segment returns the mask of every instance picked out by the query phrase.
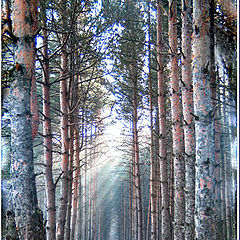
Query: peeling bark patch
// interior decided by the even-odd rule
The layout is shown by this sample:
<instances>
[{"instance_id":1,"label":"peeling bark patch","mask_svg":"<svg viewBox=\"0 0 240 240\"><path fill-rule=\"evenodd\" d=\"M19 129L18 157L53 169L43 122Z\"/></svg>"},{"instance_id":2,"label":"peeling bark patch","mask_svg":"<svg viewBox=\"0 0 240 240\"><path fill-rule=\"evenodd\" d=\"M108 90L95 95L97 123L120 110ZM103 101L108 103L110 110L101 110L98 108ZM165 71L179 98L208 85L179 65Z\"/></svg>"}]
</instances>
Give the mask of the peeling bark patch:
<instances>
[{"instance_id":1,"label":"peeling bark patch","mask_svg":"<svg viewBox=\"0 0 240 240\"><path fill-rule=\"evenodd\" d=\"M208 182L207 183L207 187L210 191L212 187L211 181L210 181Z\"/></svg>"},{"instance_id":2,"label":"peeling bark patch","mask_svg":"<svg viewBox=\"0 0 240 240\"><path fill-rule=\"evenodd\" d=\"M200 182L200 189L203 189L204 187L204 181L201 177Z\"/></svg>"}]
</instances>

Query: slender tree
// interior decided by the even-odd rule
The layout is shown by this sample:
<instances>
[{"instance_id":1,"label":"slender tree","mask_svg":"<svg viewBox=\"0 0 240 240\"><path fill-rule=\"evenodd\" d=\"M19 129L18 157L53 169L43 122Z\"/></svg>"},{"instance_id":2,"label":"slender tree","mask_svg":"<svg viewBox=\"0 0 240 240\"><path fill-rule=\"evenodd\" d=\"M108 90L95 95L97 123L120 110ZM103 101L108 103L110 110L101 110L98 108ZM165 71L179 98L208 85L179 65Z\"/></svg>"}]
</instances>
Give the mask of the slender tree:
<instances>
[{"instance_id":1,"label":"slender tree","mask_svg":"<svg viewBox=\"0 0 240 240\"><path fill-rule=\"evenodd\" d=\"M166 137L166 119L165 98L166 90L164 81L163 70L163 59L161 53L163 49L162 28L162 10L160 5L162 1L158 0L157 5L157 49L158 71L158 100L159 122L159 149L160 171L161 192L162 200L162 227L161 225L162 231L162 239L165 240L171 239L171 232L170 230L171 226L171 222L169 205L170 205L169 193L168 182L167 165L166 143L165 145Z\"/></svg>"},{"instance_id":2,"label":"slender tree","mask_svg":"<svg viewBox=\"0 0 240 240\"><path fill-rule=\"evenodd\" d=\"M135 177L136 191L137 207L138 231L138 240L143 240L143 227L142 208L142 199L141 190L140 171L139 151L138 132L137 127L138 117L137 108L138 104L137 95L137 76L133 75L133 124L133 136L134 156L134 163L136 168L135 171ZM136 69L132 69L134 73L134 71Z\"/></svg>"},{"instance_id":3,"label":"slender tree","mask_svg":"<svg viewBox=\"0 0 240 240\"><path fill-rule=\"evenodd\" d=\"M88 130L86 125L85 128L85 137L84 139L85 143L84 160L84 197L83 195L84 199L83 203L84 209L84 238L87 239L88 239L88 211L87 194L87 161L88 155L87 149L88 143Z\"/></svg>"},{"instance_id":4,"label":"slender tree","mask_svg":"<svg viewBox=\"0 0 240 240\"><path fill-rule=\"evenodd\" d=\"M61 43L63 44L61 51L61 68L60 75L61 79L60 84L60 104L62 116L61 117L61 124L62 154L62 178L61 195L59 211L57 225L57 240L64 240L64 234L66 217L68 197L68 179L69 151L69 147L68 124L68 110L67 87L67 69L68 63L67 54L66 41L67 37L66 34L63 34ZM62 23L64 28L66 29L67 20L66 7L66 0L61 0L62 12Z\"/></svg>"},{"instance_id":5,"label":"slender tree","mask_svg":"<svg viewBox=\"0 0 240 240\"><path fill-rule=\"evenodd\" d=\"M191 57L192 54L191 49L191 38L189 37L192 33L192 23L191 16L192 14L190 4L191 6L191 1L186 0L186 1L183 0L182 3L182 61L182 102L184 127L184 138L185 160L185 199L186 203L185 208L185 239L187 240L194 239L194 215L195 193L195 140L194 121L192 113L194 112L193 102L192 87L192 80Z\"/></svg>"},{"instance_id":6,"label":"slender tree","mask_svg":"<svg viewBox=\"0 0 240 240\"><path fill-rule=\"evenodd\" d=\"M221 219L221 184L220 178L221 156L221 128L219 116L217 109L219 107L218 105L217 94L218 90L217 83L217 79L215 68L215 35L215 19L214 21L216 9L215 1L211 0L210 3L210 45L211 73L210 71L211 77L211 89L213 109L215 109L214 114L214 137L215 157L214 172L216 179L215 197L216 215L216 239L224 239L223 230L223 223Z\"/></svg>"},{"instance_id":7,"label":"slender tree","mask_svg":"<svg viewBox=\"0 0 240 240\"><path fill-rule=\"evenodd\" d=\"M80 155L79 146L79 131L77 126L76 125L74 132L74 137L75 141L74 148L74 159L75 163L74 165L76 169L75 169L73 177L73 200L72 215L71 234L71 238L69 239L73 240L75 235L76 229L77 214L79 210L81 209L77 209L78 201L81 203L80 186L81 185L80 180L80 162L79 153ZM83 207L80 205L79 205L79 208ZM78 219L78 221L81 221L81 219Z\"/></svg>"},{"instance_id":8,"label":"slender tree","mask_svg":"<svg viewBox=\"0 0 240 240\"><path fill-rule=\"evenodd\" d=\"M184 239L184 228L183 228L185 220L185 195L184 190L185 184L184 173L185 169L184 168L183 145L183 139L182 122L181 115L182 117L180 98L179 80L178 67L178 59L177 52L178 48L177 43L177 8L176 1L169 1L169 43L171 55L170 64L171 64L170 79L170 83L171 91L170 89L171 98L170 96L171 104L172 133L173 139L173 150L174 172L174 230L174 238L179 240Z\"/></svg>"},{"instance_id":9,"label":"slender tree","mask_svg":"<svg viewBox=\"0 0 240 240\"><path fill-rule=\"evenodd\" d=\"M35 61L34 64L34 68L32 69L33 73L31 83L31 104L32 124L32 135L33 139L34 139L38 131L38 127L40 122L39 119L39 112L37 94L36 76L35 71ZM34 36L37 32L38 28L38 8L39 0L32 0L31 5L32 5L30 10L33 20L33 24L31 25L32 29L32 32ZM36 59L36 52L35 45L35 41L32 41L32 48L34 49L33 54L33 58Z\"/></svg>"},{"instance_id":10,"label":"slender tree","mask_svg":"<svg viewBox=\"0 0 240 240\"><path fill-rule=\"evenodd\" d=\"M131 186L132 186L131 190L132 190L130 193L132 197L130 205L131 207L132 216L131 220L131 238L133 239L137 239L138 233L138 228L137 230L138 222L137 213L138 209L137 205L136 188L136 182L135 184L136 178L136 166L135 161L134 148L134 144L132 144L132 161L131 166L132 164L131 173L131 179L130 177L131 182Z\"/></svg>"},{"instance_id":11,"label":"slender tree","mask_svg":"<svg viewBox=\"0 0 240 240\"><path fill-rule=\"evenodd\" d=\"M50 95L50 78L49 76L50 72L49 66L48 45L48 33L46 29L46 6L44 1L41 1L42 24L44 28L43 31L43 73L43 82L42 86L43 98L43 126L44 146L45 170L46 197L47 199L47 225L46 232L48 240L52 240L56 239L56 216L55 195L55 187L53 179L52 167L53 163L52 148L52 133L51 118Z\"/></svg>"},{"instance_id":12,"label":"slender tree","mask_svg":"<svg viewBox=\"0 0 240 240\"><path fill-rule=\"evenodd\" d=\"M157 185L156 172L156 162L154 154L154 138L153 133L154 135L153 126L153 94L152 79L151 70L152 72L151 65L151 37L150 26L151 22L150 15L150 7L151 1L149 0L148 3L148 62L149 60L148 67L149 71L148 76L149 97L149 102L150 122L150 194L151 224L151 240L153 240L157 239L157 208L156 210L157 202L157 195L156 190Z\"/></svg>"},{"instance_id":13,"label":"slender tree","mask_svg":"<svg viewBox=\"0 0 240 240\"><path fill-rule=\"evenodd\" d=\"M72 188L73 178L73 174L74 148L74 127L73 118L71 115L69 123L69 136L73 136L69 138L69 161L68 180L68 197L67 204L66 221L65 226L64 239L70 239L70 235L71 229L70 230L71 223L71 219L72 201Z\"/></svg>"},{"instance_id":14,"label":"slender tree","mask_svg":"<svg viewBox=\"0 0 240 240\"><path fill-rule=\"evenodd\" d=\"M224 168L225 194L226 214L226 238L228 239L232 239L232 232L233 228L232 221L232 214L233 216L232 209L232 201L233 203L232 194L233 189L232 182L232 173L231 158L230 153L231 155L230 145L229 126L228 121L229 123L229 119L226 113L227 113L228 109L227 103L227 99L226 99L228 94L225 88L223 90L223 129L224 157ZM225 85L228 80L226 75L224 77Z\"/></svg>"}]
</instances>

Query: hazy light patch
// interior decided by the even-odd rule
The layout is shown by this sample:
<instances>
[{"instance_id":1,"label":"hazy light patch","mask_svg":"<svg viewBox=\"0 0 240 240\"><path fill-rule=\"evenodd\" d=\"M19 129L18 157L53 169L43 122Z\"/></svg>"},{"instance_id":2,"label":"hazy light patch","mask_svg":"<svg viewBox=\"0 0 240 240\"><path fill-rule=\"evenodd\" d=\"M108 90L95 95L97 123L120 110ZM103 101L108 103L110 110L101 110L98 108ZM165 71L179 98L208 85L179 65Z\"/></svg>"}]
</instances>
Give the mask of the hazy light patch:
<instances>
[{"instance_id":1,"label":"hazy light patch","mask_svg":"<svg viewBox=\"0 0 240 240\"><path fill-rule=\"evenodd\" d=\"M103 138L104 144L106 147L106 152L104 156L102 157L109 159L111 159L111 165L114 166L119 163L119 158L121 157L121 153L118 151L117 147L121 138L121 130L123 127L123 126L120 121L115 121L115 120L117 113L113 110L111 116L105 120L106 126L107 126L104 132ZM112 110L108 108L104 110L104 115L110 115L111 111Z\"/></svg>"},{"instance_id":2,"label":"hazy light patch","mask_svg":"<svg viewBox=\"0 0 240 240\"><path fill-rule=\"evenodd\" d=\"M117 227L119 223L118 223L116 219L117 219L117 217L113 215L116 215L116 213L112 213L113 216L110 217L114 220L111 221L110 230L110 234L109 239L112 240L116 240L120 239L118 237L117 228L119 227Z\"/></svg>"}]
</instances>

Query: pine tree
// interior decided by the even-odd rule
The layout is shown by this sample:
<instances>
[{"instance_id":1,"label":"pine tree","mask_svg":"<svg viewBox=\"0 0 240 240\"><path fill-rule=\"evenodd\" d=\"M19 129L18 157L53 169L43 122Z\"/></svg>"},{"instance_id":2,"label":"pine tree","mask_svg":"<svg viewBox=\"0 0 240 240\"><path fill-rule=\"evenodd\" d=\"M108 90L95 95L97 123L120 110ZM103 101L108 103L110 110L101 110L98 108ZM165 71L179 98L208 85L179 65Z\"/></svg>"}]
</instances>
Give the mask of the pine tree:
<instances>
[{"instance_id":1,"label":"pine tree","mask_svg":"<svg viewBox=\"0 0 240 240\"><path fill-rule=\"evenodd\" d=\"M67 88L67 83L68 63L66 43L67 35L63 34L61 41L63 45L61 51L61 70L60 75L61 79L60 84L60 103L62 116L61 117L61 128L62 148L61 146L62 154L62 179L61 194L61 198L58 217L57 226L57 240L64 240L64 235L66 218L68 198L68 179L69 173L68 175L69 167L69 144L68 121L68 111ZM64 0L61 2L62 8L62 13L61 11L62 19L62 23L65 30L67 25L66 2L65 0Z\"/></svg>"},{"instance_id":2,"label":"pine tree","mask_svg":"<svg viewBox=\"0 0 240 240\"><path fill-rule=\"evenodd\" d=\"M196 141L196 175L195 182L196 180L195 195L195 223L196 239L202 240L207 238L214 239L215 235L214 223L215 219L215 213L216 211L214 202L215 180L215 176L213 172L215 160L214 156L213 113L214 113L212 105L210 83L210 34L210 21L209 10L210 8L209 1L202 1L194 0L193 3L193 60L193 86L194 106Z\"/></svg>"},{"instance_id":3,"label":"pine tree","mask_svg":"<svg viewBox=\"0 0 240 240\"><path fill-rule=\"evenodd\" d=\"M55 194L55 187L53 179L52 166L53 168L52 144L52 133L51 118L50 95L50 86L49 67L48 44L48 40L47 31L43 28L43 58L44 56L43 65L43 82L42 86L43 98L43 130L44 146L45 170L46 195L47 199L47 220L46 235L47 239L52 239L52 240L56 239L56 217ZM46 5L42 0L41 3L42 24L46 29Z\"/></svg>"},{"instance_id":4,"label":"pine tree","mask_svg":"<svg viewBox=\"0 0 240 240\"><path fill-rule=\"evenodd\" d=\"M31 82L33 77L35 62L34 54L35 48L33 26L35 23L29 19L35 19L31 10L32 6L36 6L34 1L14 1L13 6L13 32L16 37L16 64L14 74L14 80L11 85L11 154L11 173L13 202L16 226L18 233L20 239L44 239L44 234L42 214L40 209L38 207L37 196L33 163L33 151L32 130L31 121L30 100Z\"/></svg>"},{"instance_id":5,"label":"pine tree","mask_svg":"<svg viewBox=\"0 0 240 240\"><path fill-rule=\"evenodd\" d=\"M195 140L194 121L192 113L194 112L193 106L192 83L192 78L191 57L192 53L191 44L191 38L189 37L192 33L192 23L191 16L192 14L190 6L191 1L182 1L182 65L182 101L184 128L184 139L185 161L185 203L186 201L185 210L185 239L194 239L194 222L195 186Z\"/></svg>"},{"instance_id":6,"label":"pine tree","mask_svg":"<svg viewBox=\"0 0 240 240\"><path fill-rule=\"evenodd\" d=\"M184 174L185 169L183 153L183 145L182 116L181 106L180 99L179 76L178 71L178 60L177 31L177 6L176 1L169 1L169 43L171 56L170 59L171 68L170 73L170 85L171 89L170 91L172 128L173 145L174 179L174 237L176 239L184 239L184 228L183 228L185 220L185 195L184 191L185 183L185 178Z\"/></svg>"},{"instance_id":7,"label":"pine tree","mask_svg":"<svg viewBox=\"0 0 240 240\"><path fill-rule=\"evenodd\" d=\"M158 100L159 122L159 149L160 171L161 192L162 200L162 239L166 240L171 238L171 234L170 230L171 226L171 222L169 206L170 205L169 192L168 184L167 163L167 157L166 153L167 151L165 143L166 139L166 110L165 103L166 87L164 82L163 69L163 58L161 54L163 49L162 28L162 10L160 6L161 2L162 1L158 1L157 4L157 49L158 71Z\"/></svg>"}]
</instances>

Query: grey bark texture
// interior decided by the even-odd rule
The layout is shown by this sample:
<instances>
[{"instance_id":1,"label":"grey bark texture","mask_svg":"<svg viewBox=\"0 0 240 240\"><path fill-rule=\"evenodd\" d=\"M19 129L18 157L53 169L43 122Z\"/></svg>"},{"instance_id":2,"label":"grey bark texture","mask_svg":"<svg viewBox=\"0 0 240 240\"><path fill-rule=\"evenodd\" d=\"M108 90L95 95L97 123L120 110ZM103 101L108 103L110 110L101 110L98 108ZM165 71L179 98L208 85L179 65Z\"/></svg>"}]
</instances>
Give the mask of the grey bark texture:
<instances>
[{"instance_id":1,"label":"grey bark texture","mask_svg":"<svg viewBox=\"0 0 240 240\"><path fill-rule=\"evenodd\" d=\"M193 85L194 107L195 122L196 142L196 175L195 198L195 218L196 240L215 239L215 213L216 211L214 202L215 198L215 185L216 183L213 170L214 170L215 159L214 138L214 127L213 108L211 96L210 80L210 15L209 17L210 9L209 0L193 0L193 25L194 29L193 40Z\"/></svg>"}]
</instances>

